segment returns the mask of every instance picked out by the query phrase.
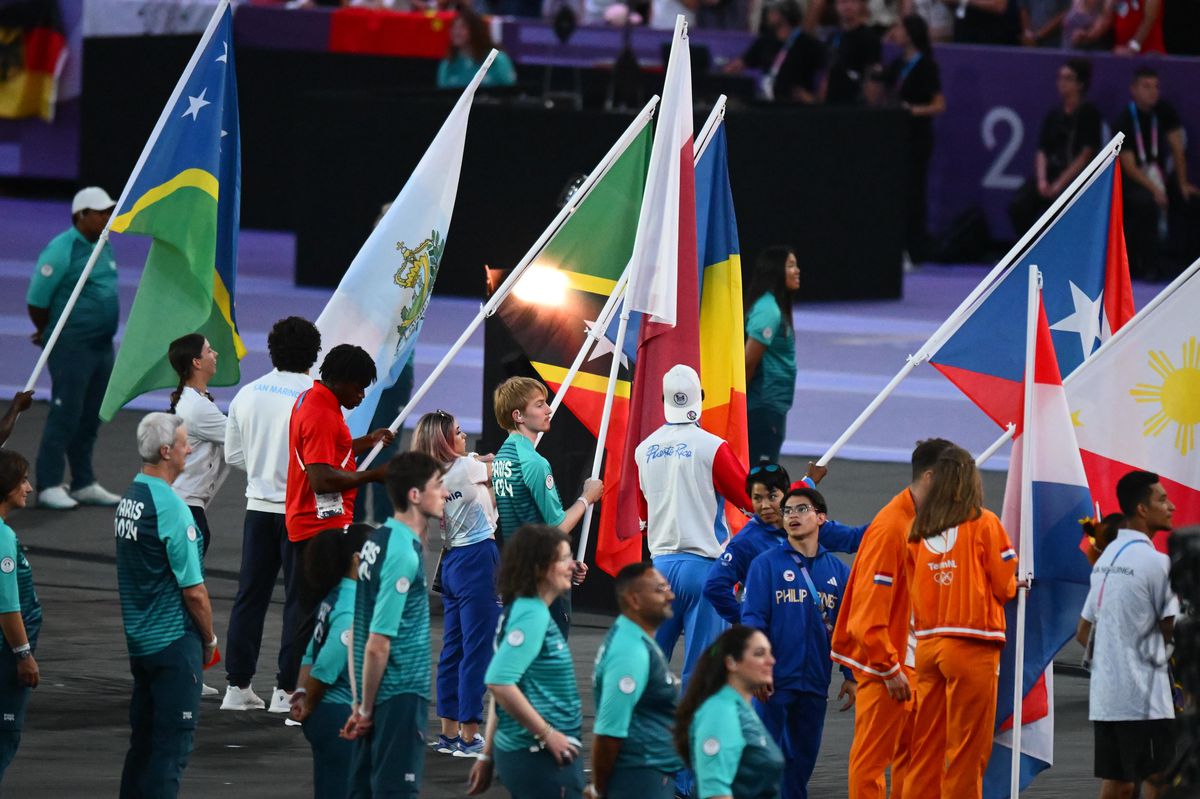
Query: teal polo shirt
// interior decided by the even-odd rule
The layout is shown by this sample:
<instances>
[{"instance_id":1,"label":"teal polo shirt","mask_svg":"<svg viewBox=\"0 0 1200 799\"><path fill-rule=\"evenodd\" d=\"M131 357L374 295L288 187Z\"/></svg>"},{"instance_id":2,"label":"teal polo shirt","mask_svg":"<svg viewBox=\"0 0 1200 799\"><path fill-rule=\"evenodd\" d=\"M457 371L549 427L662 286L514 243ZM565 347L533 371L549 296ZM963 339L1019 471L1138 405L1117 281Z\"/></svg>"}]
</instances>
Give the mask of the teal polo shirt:
<instances>
[{"instance_id":1,"label":"teal polo shirt","mask_svg":"<svg viewBox=\"0 0 1200 799\"><path fill-rule=\"evenodd\" d=\"M427 700L431 697L431 653L428 597L420 538L408 527L393 517L371 533L361 549L354 613L354 643L355 665L360 686L366 644L369 634L381 634L391 639L388 661L375 698L376 704L400 694L415 694Z\"/></svg>"},{"instance_id":2,"label":"teal polo shirt","mask_svg":"<svg viewBox=\"0 0 1200 799\"><path fill-rule=\"evenodd\" d=\"M556 488L549 462L536 451L532 442L522 434L512 432L494 456L492 473L496 504L502 530L506 536L511 536L523 524L545 524L558 527L566 515Z\"/></svg>"},{"instance_id":3,"label":"teal polo shirt","mask_svg":"<svg viewBox=\"0 0 1200 799\"><path fill-rule=\"evenodd\" d=\"M791 326L786 324L774 295L766 292L752 305L746 319L745 328L747 337L763 344L766 348L759 365L747 389L747 410L764 409L786 414L793 404L797 371L795 353L795 336Z\"/></svg>"},{"instance_id":4,"label":"teal polo shirt","mask_svg":"<svg viewBox=\"0 0 1200 799\"><path fill-rule=\"evenodd\" d=\"M50 316L46 337L53 330L95 246L73 226L51 240L38 257L26 297L28 305L49 310ZM84 286L60 338L63 343L96 343L111 342L117 331L119 310L116 262L110 244L106 242Z\"/></svg>"},{"instance_id":5,"label":"teal polo shirt","mask_svg":"<svg viewBox=\"0 0 1200 799\"><path fill-rule=\"evenodd\" d=\"M352 705L347 654L355 612L356 582L349 578L342 578L338 585L327 595L318 608L313 635L300 665L310 665L310 676L328 686L322 698L324 703Z\"/></svg>"},{"instance_id":6,"label":"teal polo shirt","mask_svg":"<svg viewBox=\"0 0 1200 799\"><path fill-rule=\"evenodd\" d=\"M34 586L31 567L12 528L0 518L0 613L20 612L27 636L31 641L37 637L42 619L42 609ZM5 647L10 644L5 640Z\"/></svg>"},{"instance_id":7,"label":"teal polo shirt","mask_svg":"<svg viewBox=\"0 0 1200 799\"><path fill-rule=\"evenodd\" d=\"M778 797L784 762L783 755L754 710L731 686L726 685L702 703L696 712L689 733L690 746L699 797L728 796L762 799Z\"/></svg>"},{"instance_id":8,"label":"teal polo shirt","mask_svg":"<svg viewBox=\"0 0 1200 799\"><path fill-rule=\"evenodd\" d=\"M679 682L670 671L669 665L655 640L625 615L620 615L608 633L597 656L593 680L597 708L593 734L624 739L615 764L616 768L649 768L671 774L685 767L674 748L672 732L679 695Z\"/></svg>"},{"instance_id":9,"label":"teal polo shirt","mask_svg":"<svg viewBox=\"0 0 1200 799\"><path fill-rule=\"evenodd\" d=\"M202 539L190 510L165 481L139 472L118 505L114 521L118 583L127 648L131 657L148 656L161 651L187 633L197 631L183 601L182 590L203 583L200 551Z\"/></svg>"}]
</instances>

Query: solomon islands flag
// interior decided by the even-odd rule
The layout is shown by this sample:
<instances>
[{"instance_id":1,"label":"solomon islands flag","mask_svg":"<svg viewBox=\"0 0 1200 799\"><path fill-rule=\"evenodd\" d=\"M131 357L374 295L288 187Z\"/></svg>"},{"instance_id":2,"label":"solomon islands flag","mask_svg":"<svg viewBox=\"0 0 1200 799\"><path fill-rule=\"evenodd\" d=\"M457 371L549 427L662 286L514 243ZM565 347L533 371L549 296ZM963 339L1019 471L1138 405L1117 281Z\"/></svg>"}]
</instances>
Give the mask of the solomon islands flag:
<instances>
[{"instance_id":1,"label":"solomon islands flag","mask_svg":"<svg viewBox=\"0 0 1200 799\"><path fill-rule=\"evenodd\" d=\"M175 386L179 380L166 358L169 343L184 334L201 332L220 355L212 386L234 385L240 380L239 360L246 352L237 330L235 304L237 242L240 204L240 143L231 10L228 0L221 0L191 59L167 103L114 210L111 231L149 235L153 240L100 412L106 422L132 398L155 389Z\"/></svg>"}]
</instances>

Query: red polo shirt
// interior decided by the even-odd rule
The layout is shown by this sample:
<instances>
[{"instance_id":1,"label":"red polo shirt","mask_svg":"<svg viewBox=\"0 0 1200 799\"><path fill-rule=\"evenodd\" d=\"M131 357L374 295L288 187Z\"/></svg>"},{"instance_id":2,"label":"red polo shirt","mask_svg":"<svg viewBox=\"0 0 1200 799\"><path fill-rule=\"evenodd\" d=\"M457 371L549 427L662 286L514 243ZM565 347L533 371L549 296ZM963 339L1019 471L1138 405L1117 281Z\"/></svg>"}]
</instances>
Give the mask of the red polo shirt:
<instances>
[{"instance_id":1,"label":"red polo shirt","mask_svg":"<svg viewBox=\"0 0 1200 799\"><path fill-rule=\"evenodd\" d=\"M304 471L308 464L326 464L334 468L347 471L356 468L351 434L345 422L339 402L333 392L319 381L297 398L291 414L289 428L289 459L286 489L286 524L289 540L295 542L306 540L325 529L343 527L353 522L354 503L357 489L351 489L322 499L320 503L324 518L318 517L318 501Z\"/></svg>"}]
</instances>

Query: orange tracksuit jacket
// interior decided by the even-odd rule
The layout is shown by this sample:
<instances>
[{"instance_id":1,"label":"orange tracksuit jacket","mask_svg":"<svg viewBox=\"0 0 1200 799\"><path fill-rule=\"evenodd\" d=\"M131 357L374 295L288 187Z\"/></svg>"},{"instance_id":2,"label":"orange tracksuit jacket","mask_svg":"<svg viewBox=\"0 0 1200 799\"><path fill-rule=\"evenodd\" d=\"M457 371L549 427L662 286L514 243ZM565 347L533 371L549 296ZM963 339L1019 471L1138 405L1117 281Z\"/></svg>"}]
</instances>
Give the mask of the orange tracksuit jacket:
<instances>
[{"instance_id":1,"label":"orange tracksuit jacket","mask_svg":"<svg viewBox=\"0 0 1200 799\"><path fill-rule=\"evenodd\" d=\"M893 799L901 796L911 728L913 702L897 702L888 695L884 680L893 677L903 666L908 649L910 614L907 536L917 513L911 493L906 487L880 511L865 532L848 580L832 641L831 659L854 669L859 687L855 707L855 733L850 755L848 781L850 799L880 799L887 795L885 772L892 765Z\"/></svg>"},{"instance_id":2,"label":"orange tracksuit jacket","mask_svg":"<svg viewBox=\"0 0 1200 799\"><path fill-rule=\"evenodd\" d=\"M982 796L982 780L992 748L999 659L1005 636L1004 604L1015 595L1016 552L995 514L984 509L980 517L938 535L910 544L911 594L915 636L920 640L917 649L917 704L910 757L903 787L905 796L969 799Z\"/></svg>"}]
</instances>

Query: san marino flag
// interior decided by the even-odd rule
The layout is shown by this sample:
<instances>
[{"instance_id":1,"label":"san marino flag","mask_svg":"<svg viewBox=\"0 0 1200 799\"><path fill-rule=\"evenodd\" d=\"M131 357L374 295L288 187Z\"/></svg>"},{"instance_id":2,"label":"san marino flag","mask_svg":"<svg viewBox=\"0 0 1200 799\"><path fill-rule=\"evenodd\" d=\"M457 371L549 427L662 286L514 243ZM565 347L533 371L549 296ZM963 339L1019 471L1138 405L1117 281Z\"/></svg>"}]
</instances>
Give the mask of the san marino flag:
<instances>
[{"instance_id":1,"label":"san marino flag","mask_svg":"<svg viewBox=\"0 0 1200 799\"><path fill-rule=\"evenodd\" d=\"M374 357L378 379L367 391L364 401L346 419L354 437L367 433L382 392L393 385L414 350L442 258L456 198L469 114L473 97L498 52L493 49L459 99L409 179L359 251L316 323L323 339L319 365L327 351L340 344L356 344Z\"/></svg>"},{"instance_id":2,"label":"san marino flag","mask_svg":"<svg viewBox=\"0 0 1200 799\"><path fill-rule=\"evenodd\" d=\"M239 360L246 352L237 330L234 304L240 200L240 141L232 30L232 9L227 0L221 0L191 59L165 107L116 206L110 228L114 232L150 235L153 239L99 416L107 422L131 399L150 390L175 386L179 380L166 359L168 343L185 334L200 332L220 355L212 386L235 385L240 379Z\"/></svg>"}]
</instances>

